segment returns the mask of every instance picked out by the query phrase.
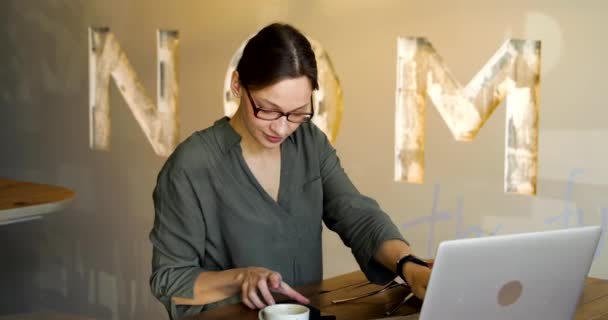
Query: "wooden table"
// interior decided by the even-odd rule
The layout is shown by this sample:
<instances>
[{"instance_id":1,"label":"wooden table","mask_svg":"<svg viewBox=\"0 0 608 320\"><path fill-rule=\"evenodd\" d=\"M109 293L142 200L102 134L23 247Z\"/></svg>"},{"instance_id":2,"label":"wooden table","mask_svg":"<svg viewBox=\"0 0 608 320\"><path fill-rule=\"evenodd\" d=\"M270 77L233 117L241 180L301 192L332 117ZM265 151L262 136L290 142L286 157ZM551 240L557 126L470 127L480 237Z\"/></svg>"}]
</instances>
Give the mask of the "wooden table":
<instances>
[{"instance_id":1,"label":"wooden table","mask_svg":"<svg viewBox=\"0 0 608 320\"><path fill-rule=\"evenodd\" d=\"M4 179L0 178L0 225L26 221L40 218L44 215L65 208L75 195L73 191L62 187Z\"/></svg>"},{"instance_id":2,"label":"wooden table","mask_svg":"<svg viewBox=\"0 0 608 320\"><path fill-rule=\"evenodd\" d=\"M323 315L335 315L337 320L357 320L383 318L386 311L410 292L405 288L395 288L370 297L337 305L331 304L331 300L353 296L372 291L381 287L372 284L360 285L367 282L361 272L355 272L324 280L319 284L298 288L301 292L311 299L311 305L320 309ZM576 315L575 320L608 320L608 280L602 280L594 278L588 278L580 302ZM257 312L249 309L241 304L221 307L186 319L191 320L226 320L230 319L251 320L257 320ZM397 312L395 316L412 314L420 311L421 301L413 298Z\"/></svg>"}]
</instances>

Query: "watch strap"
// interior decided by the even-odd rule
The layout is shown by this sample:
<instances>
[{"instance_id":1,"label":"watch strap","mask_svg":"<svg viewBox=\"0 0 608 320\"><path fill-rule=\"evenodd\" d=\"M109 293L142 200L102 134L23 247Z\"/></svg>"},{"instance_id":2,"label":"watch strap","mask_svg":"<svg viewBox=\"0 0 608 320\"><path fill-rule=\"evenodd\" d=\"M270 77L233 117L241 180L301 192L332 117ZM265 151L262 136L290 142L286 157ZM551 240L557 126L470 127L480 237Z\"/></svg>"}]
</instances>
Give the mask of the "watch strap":
<instances>
[{"instance_id":1,"label":"watch strap","mask_svg":"<svg viewBox=\"0 0 608 320\"><path fill-rule=\"evenodd\" d=\"M396 271L397 275L403 279L403 280L407 285L407 281L404 274L403 273L403 268L406 263L411 262L428 268L428 264L422 260L411 254L409 254L404 256L397 261Z\"/></svg>"}]
</instances>

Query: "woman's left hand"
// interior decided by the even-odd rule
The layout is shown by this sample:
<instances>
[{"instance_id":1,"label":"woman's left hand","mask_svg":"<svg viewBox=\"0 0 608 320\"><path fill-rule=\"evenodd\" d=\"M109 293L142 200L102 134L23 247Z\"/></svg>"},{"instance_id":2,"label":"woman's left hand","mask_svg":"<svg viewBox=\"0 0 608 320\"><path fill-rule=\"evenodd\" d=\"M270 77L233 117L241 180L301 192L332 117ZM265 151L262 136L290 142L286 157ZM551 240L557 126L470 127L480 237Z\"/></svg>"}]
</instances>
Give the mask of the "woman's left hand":
<instances>
[{"instance_id":1,"label":"woman's left hand","mask_svg":"<svg viewBox=\"0 0 608 320\"><path fill-rule=\"evenodd\" d=\"M414 295L420 299L424 299L431 273L431 269L427 267L411 262L407 262L403 267L403 272L406 281ZM428 265L431 266L432 262Z\"/></svg>"}]
</instances>

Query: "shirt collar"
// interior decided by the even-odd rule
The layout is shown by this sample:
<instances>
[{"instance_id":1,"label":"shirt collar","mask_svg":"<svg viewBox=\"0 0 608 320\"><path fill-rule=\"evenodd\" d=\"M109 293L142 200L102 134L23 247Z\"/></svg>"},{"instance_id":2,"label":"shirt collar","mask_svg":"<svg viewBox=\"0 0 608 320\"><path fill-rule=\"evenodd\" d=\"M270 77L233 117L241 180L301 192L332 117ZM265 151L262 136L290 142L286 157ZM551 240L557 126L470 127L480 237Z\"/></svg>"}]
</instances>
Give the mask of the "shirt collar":
<instances>
[{"instance_id":1,"label":"shirt collar","mask_svg":"<svg viewBox=\"0 0 608 320\"><path fill-rule=\"evenodd\" d=\"M221 150L225 153L230 150L234 146L239 144L241 140L241 137L232 127L229 122L230 119L228 117L224 117L214 122L215 132L215 136Z\"/></svg>"}]
</instances>

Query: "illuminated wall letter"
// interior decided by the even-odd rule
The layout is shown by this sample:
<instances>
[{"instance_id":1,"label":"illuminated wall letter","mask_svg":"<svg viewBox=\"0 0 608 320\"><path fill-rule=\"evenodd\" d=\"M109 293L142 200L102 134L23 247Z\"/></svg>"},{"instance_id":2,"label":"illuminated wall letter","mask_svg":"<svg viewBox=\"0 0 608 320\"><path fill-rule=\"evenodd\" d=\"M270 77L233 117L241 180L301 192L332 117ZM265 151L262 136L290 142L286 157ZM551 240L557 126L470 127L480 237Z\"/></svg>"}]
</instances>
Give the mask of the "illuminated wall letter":
<instances>
[{"instance_id":1,"label":"illuminated wall letter","mask_svg":"<svg viewBox=\"0 0 608 320\"><path fill-rule=\"evenodd\" d=\"M177 53L179 44L177 31L158 30L157 35L157 107L150 99L114 35L108 28L89 28L89 63L90 149L108 150L110 146L111 127L109 103L110 74L153 148L155 153L160 156L168 156L174 149L179 141L178 108L178 94Z\"/></svg>"},{"instance_id":2,"label":"illuminated wall letter","mask_svg":"<svg viewBox=\"0 0 608 320\"><path fill-rule=\"evenodd\" d=\"M314 51L317 62L319 90L315 91L313 99L315 114L312 120L327 136L330 141L334 143L338 133L343 109L342 91L339 81L328 54L322 46L315 40L308 38ZM239 103L239 98L233 95L230 86L231 77L233 72L236 68L248 39L246 39L233 55L230 62L226 73L224 85L224 111L225 115L231 117L237 110Z\"/></svg>"},{"instance_id":3,"label":"illuminated wall letter","mask_svg":"<svg viewBox=\"0 0 608 320\"><path fill-rule=\"evenodd\" d=\"M396 153L395 180L416 183L422 183L424 172L424 161L426 96L427 93L457 141L471 141L485 122L506 96L506 133L504 191L523 194L535 194L537 181L538 121L540 59L540 41L508 40L464 88L455 80L442 60L430 43L424 38L398 37L396 112Z\"/></svg>"}]
</instances>

